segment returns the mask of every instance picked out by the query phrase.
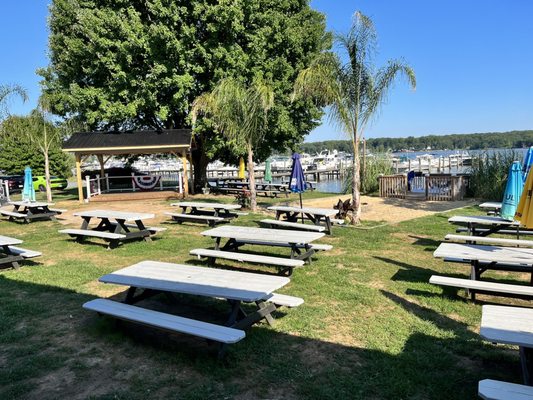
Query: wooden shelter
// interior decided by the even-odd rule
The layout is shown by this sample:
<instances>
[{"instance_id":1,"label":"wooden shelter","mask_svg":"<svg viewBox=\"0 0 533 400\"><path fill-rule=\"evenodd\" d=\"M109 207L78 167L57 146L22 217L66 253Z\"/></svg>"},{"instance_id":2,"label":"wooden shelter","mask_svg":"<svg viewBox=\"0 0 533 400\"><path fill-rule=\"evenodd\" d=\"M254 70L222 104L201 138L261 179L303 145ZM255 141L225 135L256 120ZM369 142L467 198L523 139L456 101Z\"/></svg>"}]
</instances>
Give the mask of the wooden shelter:
<instances>
[{"instance_id":1,"label":"wooden shelter","mask_svg":"<svg viewBox=\"0 0 533 400\"><path fill-rule=\"evenodd\" d=\"M79 197L80 202L83 202L83 193L81 169L81 164L84 158L92 155L96 155L100 164L101 173L104 177L104 164L113 155L169 154L181 157L184 170L184 196L188 195L187 162L187 156L190 152L192 134L190 129L169 129L165 130L126 131L122 132L113 131L107 132L81 132L73 134L63 145L63 151L74 153L76 160L76 173Z\"/></svg>"}]
</instances>

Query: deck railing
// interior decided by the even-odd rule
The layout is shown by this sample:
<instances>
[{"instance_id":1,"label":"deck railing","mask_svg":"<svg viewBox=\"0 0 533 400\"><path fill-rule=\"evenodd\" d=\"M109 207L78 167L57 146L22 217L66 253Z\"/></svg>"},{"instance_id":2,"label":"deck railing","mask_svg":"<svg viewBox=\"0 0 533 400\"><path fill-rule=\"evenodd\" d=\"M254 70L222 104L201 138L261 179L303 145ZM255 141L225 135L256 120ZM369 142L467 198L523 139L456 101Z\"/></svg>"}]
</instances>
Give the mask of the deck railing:
<instances>
[{"instance_id":1,"label":"deck railing","mask_svg":"<svg viewBox=\"0 0 533 400\"><path fill-rule=\"evenodd\" d=\"M395 198L406 198L408 193L423 193L423 199L431 201L454 201L463 200L466 194L469 184L470 177L467 175L461 175L439 174L414 177L409 183L406 174L379 176L379 191L380 197Z\"/></svg>"},{"instance_id":2,"label":"deck railing","mask_svg":"<svg viewBox=\"0 0 533 400\"><path fill-rule=\"evenodd\" d=\"M378 177L379 183L379 189L380 197L395 198L405 198L407 191L407 176L403 174L398 175L390 175L388 176L382 175Z\"/></svg>"}]
</instances>

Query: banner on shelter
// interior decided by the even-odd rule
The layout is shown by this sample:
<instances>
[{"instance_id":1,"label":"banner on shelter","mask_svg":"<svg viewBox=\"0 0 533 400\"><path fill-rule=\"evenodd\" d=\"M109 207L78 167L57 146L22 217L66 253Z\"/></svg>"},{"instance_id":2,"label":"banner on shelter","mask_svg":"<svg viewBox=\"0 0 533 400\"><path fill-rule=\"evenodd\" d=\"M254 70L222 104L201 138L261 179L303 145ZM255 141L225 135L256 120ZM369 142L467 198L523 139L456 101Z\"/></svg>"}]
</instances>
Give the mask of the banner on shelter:
<instances>
[{"instance_id":1,"label":"banner on shelter","mask_svg":"<svg viewBox=\"0 0 533 400\"><path fill-rule=\"evenodd\" d=\"M149 175L151 176L132 176L133 183L135 187L141 190L151 190L155 188L159 183L161 177L159 176Z\"/></svg>"}]
</instances>

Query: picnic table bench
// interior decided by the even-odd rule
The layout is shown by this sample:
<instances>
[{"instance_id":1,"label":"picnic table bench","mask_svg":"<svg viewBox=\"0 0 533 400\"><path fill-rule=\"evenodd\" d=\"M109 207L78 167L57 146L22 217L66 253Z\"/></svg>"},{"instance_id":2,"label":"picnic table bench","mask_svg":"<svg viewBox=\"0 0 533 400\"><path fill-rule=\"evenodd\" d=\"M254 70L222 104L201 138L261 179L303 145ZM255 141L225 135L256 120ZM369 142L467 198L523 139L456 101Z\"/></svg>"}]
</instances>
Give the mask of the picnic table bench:
<instances>
[{"instance_id":1,"label":"picnic table bench","mask_svg":"<svg viewBox=\"0 0 533 400\"><path fill-rule=\"evenodd\" d=\"M161 228L144 226L143 220L154 218L154 214L105 210L92 210L75 213L74 215L82 217L83 221L80 229L65 229L58 231L75 238L77 242L81 242L88 237L102 238L109 243L108 248L111 249L117 247L120 242L135 239L151 240L151 236L162 230ZM98 225L90 230L89 226L92 218L99 220Z\"/></svg>"},{"instance_id":2,"label":"picnic table bench","mask_svg":"<svg viewBox=\"0 0 533 400\"><path fill-rule=\"evenodd\" d=\"M227 222L239 215L235 212L240 209L240 205L233 204L198 202L181 202L177 203L172 203L171 206L180 207L181 209L181 213L169 212L165 212L165 214L171 216L173 220L181 224L186 221L207 223L208 225L212 226L222 222Z\"/></svg>"},{"instance_id":3,"label":"picnic table bench","mask_svg":"<svg viewBox=\"0 0 533 400\"><path fill-rule=\"evenodd\" d=\"M338 210L321 208L300 207L284 206L272 206L267 209L276 212L276 220L280 220L283 215L285 218L285 222L290 222L292 225L278 223L278 226L289 227L293 229L306 229L301 225L305 225L297 222L300 216L309 220L316 226L322 226L325 228L324 232L328 234L332 234L332 218L338 214ZM270 222L271 226L275 223Z\"/></svg>"},{"instance_id":4,"label":"picnic table bench","mask_svg":"<svg viewBox=\"0 0 533 400\"><path fill-rule=\"evenodd\" d=\"M304 262L308 262L317 249L312 247L312 242L324 236L324 233L258 228L237 226L221 226L201 233L201 235L215 238L215 249L216 253L207 253L202 249L194 249L196 255L207 257L213 262L217 258L225 258L233 260L240 260L277 266L281 274L291 275L295 267L302 266ZM249 257L238 251L242 245L285 246L291 248L290 261L286 258L278 257L251 255L254 257ZM221 247L221 239L227 239L227 242Z\"/></svg>"},{"instance_id":5,"label":"picnic table bench","mask_svg":"<svg viewBox=\"0 0 533 400\"><path fill-rule=\"evenodd\" d=\"M18 239L0 235L0 266L10 266L14 269L17 269L19 266L19 262L25 259L37 257L43 255L39 252L38 252L21 248L16 246L23 243L23 241Z\"/></svg>"},{"instance_id":6,"label":"picnic table bench","mask_svg":"<svg viewBox=\"0 0 533 400\"><path fill-rule=\"evenodd\" d=\"M429 283L436 285L461 288L466 289L469 294L479 294L494 295L508 297L525 299L529 300L533 299L533 287L524 285L506 284L495 282L491 282L468 279L455 278L451 277L434 275L430 277Z\"/></svg>"},{"instance_id":7,"label":"picnic table bench","mask_svg":"<svg viewBox=\"0 0 533 400\"><path fill-rule=\"evenodd\" d=\"M513 239L500 238L477 236L457 235L449 234L445 235L445 241L463 243L476 244L497 245L501 246L524 247L533 247L533 240Z\"/></svg>"},{"instance_id":8,"label":"picnic table bench","mask_svg":"<svg viewBox=\"0 0 533 400\"><path fill-rule=\"evenodd\" d=\"M486 340L495 343L499 343L519 346L521 364L523 381L526 386L533 386L533 309L527 308L489 305L482 306L482 317L480 331L480 336Z\"/></svg>"},{"instance_id":9,"label":"picnic table bench","mask_svg":"<svg viewBox=\"0 0 533 400\"><path fill-rule=\"evenodd\" d=\"M478 395L485 400L533 400L533 387L511 383L488 379L486 379L479 382L478 389Z\"/></svg>"},{"instance_id":10,"label":"picnic table bench","mask_svg":"<svg viewBox=\"0 0 533 400\"><path fill-rule=\"evenodd\" d=\"M270 324L274 323L271 313L281 306L296 307L303 303L304 299L273 293L289 283L289 278L209 268L152 261L144 261L104 276L98 280L105 283L129 286L124 304L109 300L97 299L84 304L84 308L125 320L173 332L188 334L208 339L220 343L219 356L223 355L227 344L238 342L246 336L245 332L254 324L264 319ZM140 301L159 293L175 293L212 298L228 302L230 310L224 325L205 322L150 310L132 305ZM255 309L247 313L242 307L244 303L253 304Z\"/></svg>"},{"instance_id":11,"label":"picnic table bench","mask_svg":"<svg viewBox=\"0 0 533 400\"><path fill-rule=\"evenodd\" d=\"M19 201L14 201L7 203L13 206L12 211L6 210L0 210L0 215L7 216L9 221L13 221L20 219L27 223L37 220L55 220L56 216L65 212L67 210L49 208L55 203Z\"/></svg>"},{"instance_id":12,"label":"picnic table bench","mask_svg":"<svg viewBox=\"0 0 533 400\"><path fill-rule=\"evenodd\" d=\"M486 211L488 215L495 215L499 214L502 206L502 202L484 202L479 205L479 207Z\"/></svg>"}]
</instances>

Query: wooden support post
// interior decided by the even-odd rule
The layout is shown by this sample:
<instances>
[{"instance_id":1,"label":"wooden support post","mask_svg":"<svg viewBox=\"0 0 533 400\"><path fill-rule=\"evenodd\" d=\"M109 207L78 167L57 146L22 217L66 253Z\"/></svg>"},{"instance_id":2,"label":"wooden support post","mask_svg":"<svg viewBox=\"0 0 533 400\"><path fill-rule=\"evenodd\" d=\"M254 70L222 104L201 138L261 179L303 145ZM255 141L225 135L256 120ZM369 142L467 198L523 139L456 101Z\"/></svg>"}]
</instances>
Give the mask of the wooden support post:
<instances>
[{"instance_id":1,"label":"wooden support post","mask_svg":"<svg viewBox=\"0 0 533 400\"><path fill-rule=\"evenodd\" d=\"M188 162L189 160L190 170L190 177L191 183L189 191L193 196L195 193L195 188L194 190L195 184L194 177L193 164L192 157L192 153L189 153Z\"/></svg>"},{"instance_id":2,"label":"wooden support post","mask_svg":"<svg viewBox=\"0 0 533 400\"><path fill-rule=\"evenodd\" d=\"M189 193L188 182L187 162L187 158L185 153L186 152L182 153L181 158L183 166L183 189L184 187L183 193L184 197L187 197Z\"/></svg>"},{"instance_id":3,"label":"wooden support post","mask_svg":"<svg viewBox=\"0 0 533 400\"><path fill-rule=\"evenodd\" d=\"M105 177L105 165L102 154L98 154L97 157L98 160L100 165L100 178L104 179L103 178ZM99 182L99 187L101 184L100 180L99 178L98 184ZM107 189L107 187L104 188Z\"/></svg>"},{"instance_id":4,"label":"wooden support post","mask_svg":"<svg viewBox=\"0 0 533 400\"><path fill-rule=\"evenodd\" d=\"M84 199L83 194L83 186L81 172L81 155L77 153L75 154L76 164L76 174L78 190L79 198L79 203L83 203Z\"/></svg>"}]
</instances>

